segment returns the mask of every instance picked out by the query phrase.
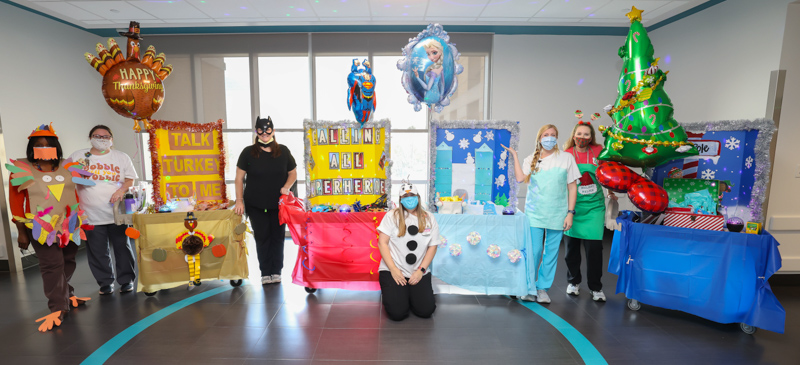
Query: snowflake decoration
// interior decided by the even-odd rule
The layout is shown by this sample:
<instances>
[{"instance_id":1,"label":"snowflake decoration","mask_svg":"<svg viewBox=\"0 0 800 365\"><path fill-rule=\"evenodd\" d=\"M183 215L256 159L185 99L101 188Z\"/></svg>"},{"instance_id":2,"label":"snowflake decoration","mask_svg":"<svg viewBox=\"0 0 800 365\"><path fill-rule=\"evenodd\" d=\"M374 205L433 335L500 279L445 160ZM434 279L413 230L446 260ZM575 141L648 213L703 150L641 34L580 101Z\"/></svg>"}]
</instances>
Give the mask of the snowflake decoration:
<instances>
[{"instance_id":1,"label":"snowflake decoration","mask_svg":"<svg viewBox=\"0 0 800 365\"><path fill-rule=\"evenodd\" d=\"M680 188L678 190L679 193L683 192L683 190L684 189Z\"/></svg>"},{"instance_id":2,"label":"snowflake decoration","mask_svg":"<svg viewBox=\"0 0 800 365\"><path fill-rule=\"evenodd\" d=\"M715 171L710 170L712 169L707 169L703 171L702 170L701 177L703 179L707 179L705 180L714 179L715 177Z\"/></svg>"},{"instance_id":3,"label":"snowflake decoration","mask_svg":"<svg viewBox=\"0 0 800 365\"><path fill-rule=\"evenodd\" d=\"M505 169L506 165L506 161L502 159L498 161L498 168L501 170Z\"/></svg>"},{"instance_id":4,"label":"snowflake decoration","mask_svg":"<svg viewBox=\"0 0 800 365\"><path fill-rule=\"evenodd\" d=\"M740 141L737 139L733 137L729 138L731 139L726 140L725 145L725 147L729 149L730 150L738 149L740 145Z\"/></svg>"},{"instance_id":5,"label":"snowflake decoration","mask_svg":"<svg viewBox=\"0 0 800 365\"><path fill-rule=\"evenodd\" d=\"M690 182L690 186L694 186L695 184L695 182Z\"/></svg>"},{"instance_id":6,"label":"snowflake decoration","mask_svg":"<svg viewBox=\"0 0 800 365\"><path fill-rule=\"evenodd\" d=\"M748 156L745 160L745 165L748 169L752 167L754 159L753 160L752 156Z\"/></svg>"},{"instance_id":7,"label":"snowflake decoration","mask_svg":"<svg viewBox=\"0 0 800 365\"><path fill-rule=\"evenodd\" d=\"M484 136L486 140L494 140L494 132L491 130L490 130L486 132L485 136Z\"/></svg>"},{"instance_id":8,"label":"snowflake decoration","mask_svg":"<svg viewBox=\"0 0 800 365\"><path fill-rule=\"evenodd\" d=\"M497 185L499 189L499 187L503 187L505 184L505 179L506 181L505 175L499 175L495 180L495 185Z\"/></svg>"},{"instance_id":9,"label":"snowflake decoration","mask_svg":"<svg viewBox=\"0 0 800 365\"><path fill-rule=\"evenodd\" d=\"M465 149L467 149L468 148L470 144L468 140L466 138L462 138L459 142L458 144L460 148Z\"/></svg>"},{"instance_id":10,"label":"snowflake decoration","mask_svg":"<svg viewBox=\"0 0 800 365\"><path fill-rule=\"evenodd\" d=\"M414 56L413 61L414 68L419 70L420 71L424 71L425 69L425 65L426 61L419 57L415 57Z\"/></svg>"}]
</instances>

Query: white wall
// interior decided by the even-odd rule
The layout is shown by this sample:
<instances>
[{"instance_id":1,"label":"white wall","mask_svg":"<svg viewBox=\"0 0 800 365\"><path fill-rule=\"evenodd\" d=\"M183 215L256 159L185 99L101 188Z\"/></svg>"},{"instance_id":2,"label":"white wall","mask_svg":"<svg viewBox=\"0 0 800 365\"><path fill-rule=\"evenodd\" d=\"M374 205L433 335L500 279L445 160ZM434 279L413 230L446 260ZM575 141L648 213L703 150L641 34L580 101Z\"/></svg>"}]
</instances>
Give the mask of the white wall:
<instances>
[{"instance_id":1,"label":"white wall","mask_svg":"<svg viewBox=\"0 0 800 365\"><path fill-rule=\"evenodd\" d=\"M800 0L789 5L780 64L780 68L786 70L785 91L782 107L773 172L768 211L768 228L779 242L785 271L800 272L800 194L800 156L800 146L797 142L797 136L800 136L800 80Z\"/></svg>"},{"instance_id":2,"label":"white wall","mask_svg":"<svg viewBox=\"0 0 800 365\"><path fill-rule=\"evenodd\" d=\"M0 58L0 79L3 85L0 89L0 112L7 157L12 158L24 156L28 136L37 125L52 122L66 156L77 149L89 146L87 136L91 127L97 124L105 124L114 130L116 147L132 156L136 154L130 120L117 115L106 105L101 92L101 76L85 61L83 54L88 51L93 52L95 43L107 41L92 34L0 2L0 50L4 56ZM4 243L0 252L0 259L5 259L6 250ZM3 169L5 182L9 173ZM16 248L16 242L9 243Z\"/></svg>"}]
</instances>

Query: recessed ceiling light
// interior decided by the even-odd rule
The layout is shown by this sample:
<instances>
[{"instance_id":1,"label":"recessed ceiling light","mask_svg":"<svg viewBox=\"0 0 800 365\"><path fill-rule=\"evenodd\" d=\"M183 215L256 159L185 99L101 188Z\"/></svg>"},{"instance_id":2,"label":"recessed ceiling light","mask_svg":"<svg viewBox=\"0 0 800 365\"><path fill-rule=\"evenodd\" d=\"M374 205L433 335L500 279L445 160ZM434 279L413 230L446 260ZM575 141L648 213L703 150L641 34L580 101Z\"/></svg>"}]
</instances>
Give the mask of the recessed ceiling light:
<instances>
[{"instance_id":1,"label":"recessed ceiling light","mask_svg":"<svg viewBox=\"0 0 800 365\"><path fill-rule=\"evenodd\" d=\"M116 9L110 9L109 11L113 13L119 13L120 11Z\"/></svg>"}]
</instances>

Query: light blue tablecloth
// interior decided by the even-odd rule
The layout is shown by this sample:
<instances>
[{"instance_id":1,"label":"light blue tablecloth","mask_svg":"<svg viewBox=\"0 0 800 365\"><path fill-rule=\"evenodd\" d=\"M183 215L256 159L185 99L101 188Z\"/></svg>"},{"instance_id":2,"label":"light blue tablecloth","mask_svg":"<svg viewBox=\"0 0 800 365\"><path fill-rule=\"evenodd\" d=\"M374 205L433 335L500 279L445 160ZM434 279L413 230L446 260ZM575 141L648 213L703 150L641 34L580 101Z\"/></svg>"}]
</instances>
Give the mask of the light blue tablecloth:
<instances>
[{"instance_id":1,"label":"light blue tablecloth","mask_svg":"<svg viewBox=\"0 0 800 365\"><path fill-rule=\"evenodd\" d=\"M493 215L469 215L433 214L440 227L440 235L447 239L447 247L440 246L433 261L432 272L436 277L449 284L465 289L489 295L511 295L522 296L528 294L528 278L526 266L526 254L531 252L532 243L529 222L525 214L519 213L513 216ZM518 249L523 253L523 257L515 263L511 262L506 254L513 249ZM494 259L487 254L487 248L492 244L498 245L501 250L500 256ZM481 241L474 246L467 242L467 236L473 231L481 234ZM462 249L461 256L452 256L449 249L452 244L460 244Z\"/></svg>"}]
</instances>

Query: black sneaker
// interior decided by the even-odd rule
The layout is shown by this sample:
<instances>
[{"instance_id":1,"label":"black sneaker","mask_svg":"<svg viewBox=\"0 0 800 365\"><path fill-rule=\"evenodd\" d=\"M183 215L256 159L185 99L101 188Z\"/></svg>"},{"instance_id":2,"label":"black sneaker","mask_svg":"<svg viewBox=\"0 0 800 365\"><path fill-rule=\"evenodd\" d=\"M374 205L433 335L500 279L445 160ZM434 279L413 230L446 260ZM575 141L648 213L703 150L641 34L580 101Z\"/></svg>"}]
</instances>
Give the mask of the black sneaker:
<instances>
[{"instance_id":1,"label":"black sneaker","mask_svg":"<svg viewBox=\"0 0 800 365\"><path fill-rule=\"evenodd\" d=\"M129 292L133 291L133 285L132 283L128 283L126 284L125 284L120 288L120 292L123 293Z\"/></svg>"},{"instance_id":2,"label":"black sneaker","mask_svg":"<svg viewBox=\"0 0 800 365\"><path fill-rule=\"evenodd\" d=\"M113 283L112 285L104 286L101 287L99 291L99 294L104 295L112 294L114 291Z\"/></svg>"}]
</instances>

